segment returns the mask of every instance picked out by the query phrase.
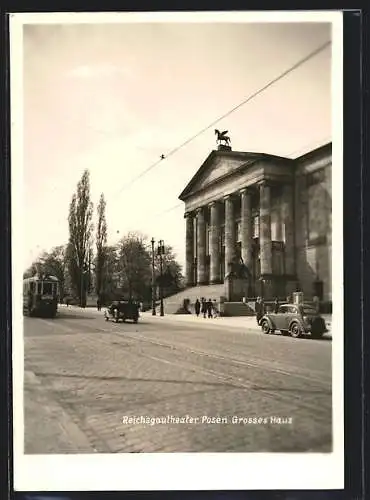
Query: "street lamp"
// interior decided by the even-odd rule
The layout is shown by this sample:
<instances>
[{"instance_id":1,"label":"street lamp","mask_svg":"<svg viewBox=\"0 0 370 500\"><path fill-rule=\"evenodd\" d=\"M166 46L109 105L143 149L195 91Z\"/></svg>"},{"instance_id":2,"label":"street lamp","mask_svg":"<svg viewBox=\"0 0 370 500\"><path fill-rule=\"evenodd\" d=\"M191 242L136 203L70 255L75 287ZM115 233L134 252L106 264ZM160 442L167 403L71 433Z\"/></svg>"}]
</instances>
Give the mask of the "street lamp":
<instances>
[{"instance_id":1,"label":"street lamp","mask_svg":"<svg viewBox=\"0 0 370 500\"><path fill-rule=\"evenodd\" d=\"M151 240L152 250L152 315L154 316L156 315L156 311L155 282L155 275L154 256L154 245L155 241L153 237Z\"/></svg>"},{"instance_id":2,"label":"street lamp","mask_svg":"<svg viewBox=\"0 0 370 500\"><path fill-rule=\"evenodd\" d=\"M158 247L158 252L160 259L160 316L164 316L163 293L163 288L162 284L163 278L163 257L162 257L164 253L164 241L160 239Z\"/></svg>"}]
</instances>

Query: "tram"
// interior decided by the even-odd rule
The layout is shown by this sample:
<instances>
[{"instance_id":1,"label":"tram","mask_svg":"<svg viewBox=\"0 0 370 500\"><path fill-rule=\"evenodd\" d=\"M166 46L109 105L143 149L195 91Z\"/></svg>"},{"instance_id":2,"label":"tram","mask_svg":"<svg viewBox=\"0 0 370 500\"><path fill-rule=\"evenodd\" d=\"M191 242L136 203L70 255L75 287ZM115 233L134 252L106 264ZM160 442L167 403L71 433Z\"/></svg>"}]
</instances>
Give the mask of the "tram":
<instances>
[{"instance_id":1,"label":"tram","mask_svg":"<svg viewBox=\"0 0 370 500\"><path fill-rule=\"evenodd\" d=\"M57 278L53 276L32 276L34 277L27 278L23 280L23 310L24 314L28 314L30 316L40 316L55 317L57 312L59 293L59 282Z\"/></svg>"}]
</instances>

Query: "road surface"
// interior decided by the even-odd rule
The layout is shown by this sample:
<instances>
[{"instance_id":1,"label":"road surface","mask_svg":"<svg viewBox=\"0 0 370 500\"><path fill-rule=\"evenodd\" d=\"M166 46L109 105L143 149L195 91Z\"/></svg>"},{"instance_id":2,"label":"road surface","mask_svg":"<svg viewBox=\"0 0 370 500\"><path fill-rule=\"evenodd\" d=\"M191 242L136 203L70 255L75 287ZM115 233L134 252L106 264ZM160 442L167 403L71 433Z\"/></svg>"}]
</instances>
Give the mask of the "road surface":
<instances>
[{"instance_id":1,"label":"road surface","mask_svg":"<svg viewBox=\"0 0 370 500\"><path fill-rule=\"evenodd\" d=\"M332 444L331 359L331 340L297 339L275 335L264 335L257 330L222 326L222 319L199 319L198 323L177 320L175 316L162 318L143 315L138 324L105 322L101 313L62 308L56 319L24 318L25 364L24 394L25 418L25 453L214 452L330 452Z\"/></svg>"}]
</instances>

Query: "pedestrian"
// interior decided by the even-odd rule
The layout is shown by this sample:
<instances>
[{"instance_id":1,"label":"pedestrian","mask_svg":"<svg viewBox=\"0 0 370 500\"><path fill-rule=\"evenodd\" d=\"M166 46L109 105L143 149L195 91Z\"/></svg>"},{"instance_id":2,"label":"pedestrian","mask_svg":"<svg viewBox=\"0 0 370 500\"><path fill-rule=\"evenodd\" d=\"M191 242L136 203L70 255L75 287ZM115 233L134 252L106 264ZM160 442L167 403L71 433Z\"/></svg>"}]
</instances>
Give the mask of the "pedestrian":
<instances>
[{"instance_id":1,"label":"pedestrian","mask_svg":"<svg viewBox=\"0 0 370 500\"><path fill-rule=\"evenodd\" d=\"M313 298L313 305L317 315L318 314L320 313L320 300L318 296L316 294Z\"/></svg>"},{"instance_id":2,"label":"pedestrian","mask_svg":"<svg viewBox=\"0 0 370 500\"><path fill-rule=\"evenodd\" d=\"M219 313L216 299L214 299L213 304L213 314L216 319L219 315Z\"/></svg>"},{"instance_id":3,"label":"pedestrian","mask_svg":"<svg viewBox=\"0 0 370 500\"><path fill-rule=\"evenodd\" d=\"M277 297L276 296L274 303L274 312L275 314L278 313L279 307L280 303L279 305L279 301Z\"/></svg>"},{"instance_id":4,"label":"pedestrian","mask_svg":"<svg viewBox=\"0 0 370 500\"><path fill-rule=\"evenodd\" d=\"M99 297L98 296L97 303L97 310L100 311L101 309L101 302Z\"/></svg>"},{"instance_id":5,"label":"pedestrian","mask_svg":"<svg viewBox=\"0 0 370 500\"><path fill-rule=\"evenodd\" d=\"M195 304L195 313L197 317L199 317L201 306L199 299L197 297Z\"/></svg>"},{"instance_id":6,"label":"pedestrian","mask_svg":"<svg viewBox=\"0 0 370 500\"><path fill-rule=\"evenodd\" d=\"M66 307L69 307L69 304L70 300L68 296L66 299Z\"/></svg>"},{"instance_id":7,"label":"pedestrian","mask_svg":"<svg viewBox=\"0 0 370 500\"><path fill-rule=\"evenodd\" d=\"M262 300L261 297L257 297L257 299L255 303L255 309L257 324L259 325L264 313L264 305Z\"/></svg>"},{"instance_id":8,"label":"pedestrian","mask_svg":"<svg viewBox=\"0 0 370 500\"><path fill-rule=\"evenodd\" d=\"M203 314L203 318L206 318L207 310L207 306L206 299L203 297L202 296L201 303L201 313Z\"/></svg>"},{"instance_id":9,"label":"pedestrian","mask_svg":"<svg viewBox=\"0 0 370 500\"><path fill-rule=\"evenodd\" d=\"M209 299L206 304L207 314L208 312L208 318L212 318L213 317L212 313L213 309L213 304L211 299Z\"/></svg>"}]
</instances>

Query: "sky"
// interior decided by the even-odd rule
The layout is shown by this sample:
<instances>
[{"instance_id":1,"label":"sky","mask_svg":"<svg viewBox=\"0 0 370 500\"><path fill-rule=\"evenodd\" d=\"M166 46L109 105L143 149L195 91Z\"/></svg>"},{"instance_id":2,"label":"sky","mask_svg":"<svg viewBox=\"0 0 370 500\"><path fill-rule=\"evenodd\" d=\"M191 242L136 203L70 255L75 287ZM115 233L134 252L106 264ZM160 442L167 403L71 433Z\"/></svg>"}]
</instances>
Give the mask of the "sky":
<instances>
[{"instance_id":1,"label":"sky","mask_svg":"<svg viewBox=\"0 0 370 500\"><path fill-rule=\"evenodd\" d=\"M331 141L331 47L325 50L214 126L131 184L132 180L168 152L181 144L331 38L331 26L327 23L186 23L162 22L111 24L24 24L23 39L23 95L24 265L25 269L43 251L68 242L68 215L69 203L84 170L89 169L91 177L91 193L95 208L103 191L107 204L108 242L113 243L129 231L136 231L172 246L181 265L185 259L185 234L184 207L178 196L216 145L214 129L228 129L233 150L267 153L293 158Z\"/></svg>"}]
</instances>

